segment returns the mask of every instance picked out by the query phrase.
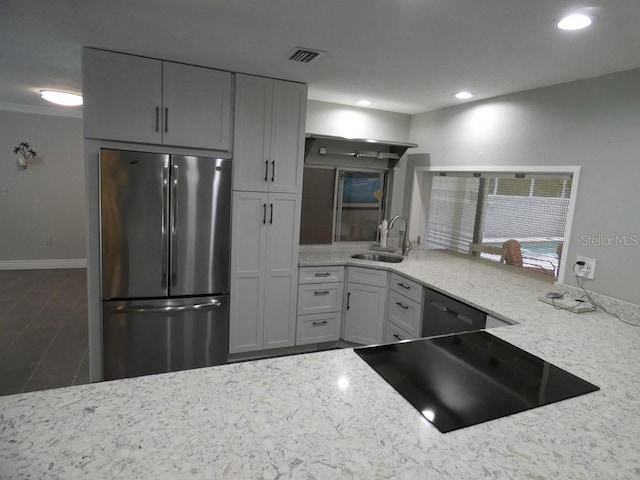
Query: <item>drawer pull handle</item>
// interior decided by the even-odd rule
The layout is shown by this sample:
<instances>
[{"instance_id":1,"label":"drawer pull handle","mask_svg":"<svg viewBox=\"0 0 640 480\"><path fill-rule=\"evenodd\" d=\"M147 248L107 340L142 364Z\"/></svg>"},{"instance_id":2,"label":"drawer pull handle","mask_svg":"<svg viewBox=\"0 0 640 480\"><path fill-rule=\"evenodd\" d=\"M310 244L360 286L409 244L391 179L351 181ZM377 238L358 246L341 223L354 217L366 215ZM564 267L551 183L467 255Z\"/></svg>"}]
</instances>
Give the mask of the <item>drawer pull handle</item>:
<instances>
[{"instance_id":1,"label":"drawer pull handle","mask_svg":"<svg viewBox=\"0 0 640 480\"><path fill-rule=\"evenodd\" d=\"M405 310L407 310L409 307L405 305L400 302L396 302L396 306L397 305Z\"/></svg>"},{"instance_id":2,"label":"drawer pull handle","mask_svg":"<svg viewBox=\"0 0 640 480\"><path fill-rule=\"evenodd\" d=\"M330 293L330 291L326 291L327 290L323 291L314 291L314 296L320 296L329 295Z\"/></svg>"},{"instance_id":3,"label":"drawer pull handle","mask_svg":"<svg viewBox=\"0 0 640 480\"><path fill-rule=\"evenodd\" d=\"M347 304L346 309L349 310L350 308L350 298L351 292L348 292L347 297Z\"/></svg>"},{"instance_id":4,"label":"drawer pull handle","mask_svg":"<svg viewBox=\"0 0 640 480\"><path fill-rule=\"evenodd\" d=\"M399 335L395 334L391 335L398 340L402 340L402 339Z\"/></svg>"},{"instance_id":5,"label":"drawer pull handle","mask_svg":"<svg viewBox=\"0 0 640 480\"><path fill-rule=\"evenodd\" d=\"M324 320L322 321L314 321L312 322L312 326L322 326L328 324L328 321Z\"/></svg>"},{"instance_id":6,"label":"drawer pull handle","mask_svg":"<svg viewBox=\"0 0 640 480\"><path fill-rule=\"evenodd\" d=\"M317 272L316 274L315 272L315 277L328 277L332 274L329 272Z\"/></svg>"},{"instance_id":7,"label":"drawer pull handle","mask_svg":"<svg viewBox=\"0 0 640 480\"><path fill-rule=\"evenodd\" d=\"M397 283L397 285L405 289L409 290L411 287L406 285L402 283Z\"/></svg>"}]
</instances>

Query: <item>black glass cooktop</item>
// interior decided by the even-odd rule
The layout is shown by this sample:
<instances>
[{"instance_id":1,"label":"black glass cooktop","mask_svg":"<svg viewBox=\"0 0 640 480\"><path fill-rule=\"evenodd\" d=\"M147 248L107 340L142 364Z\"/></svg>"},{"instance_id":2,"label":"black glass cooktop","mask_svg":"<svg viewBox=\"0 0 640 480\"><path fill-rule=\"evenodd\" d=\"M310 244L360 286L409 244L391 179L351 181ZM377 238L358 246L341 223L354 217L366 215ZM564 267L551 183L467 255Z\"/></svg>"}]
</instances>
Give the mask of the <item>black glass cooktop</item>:
<instances>
[{"instance_id":1,"label":"black glass cooktop","mask_svg":"<svg viewBox=\"0 0 640 480\"><path fill-rule=\"evenodd\" d=\"M596 386L523 350L484 331L471 332L378 346L355 348L356 353L364 360L440 431L444 433L599 390Z\"/></svg>"}]
</instances>

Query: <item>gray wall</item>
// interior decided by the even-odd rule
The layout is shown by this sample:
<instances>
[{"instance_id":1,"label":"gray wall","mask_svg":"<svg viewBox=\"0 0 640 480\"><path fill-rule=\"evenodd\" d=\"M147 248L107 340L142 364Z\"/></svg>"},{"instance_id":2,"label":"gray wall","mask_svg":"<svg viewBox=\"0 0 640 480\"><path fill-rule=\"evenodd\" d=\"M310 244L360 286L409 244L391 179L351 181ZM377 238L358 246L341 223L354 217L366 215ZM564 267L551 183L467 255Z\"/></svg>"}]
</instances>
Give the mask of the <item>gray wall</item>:
<instances>
[{"instance_id":1,"label":"gray wall","mask_svg":"<svg viewBox=\"0 0 640 480\"><path fill-rule=\"evenodd\" d=\"M403 142L408 142L411 119L409 115L384 111L309 100L307 104L306 133L310 133L345 137L350 138L370 139Z\"/></svg>"},{"instance_id":2,"label":"gray wall","mask_svg":"<svg viewBox=\"0 0 640 480\"><path fill-rule=\"evenodd\" d=\"M82 266L85 258L85 200L82 119L0 110L0 187L8 190L8 195L0 195L0 268L36 268ZM28 142L38 153L37 160L25 170L18 169L13 149L21 142ZM47 236L52 237L52 246L44 245Z\"/></svg>"},{"instance_id":3,"label":"gray wall","mask_svg":"<svg viewBox=\"0 0 640 480\"><path fill-rule=\"evenodd\" d=\"M584 280L585 288L635 303L640 303L637 273L640 269L640 151L640 69L600 77L523 92L412 116L410 141L420 144L417 152L428 152L432 166L525 165L578 165L582 167L570 244L564 248L566 257L571 263L579 255L598 259L594 280ZM564 282L575 284L569 263ZM614 243L616 235L620 240L626 235L627 242Z\"/></svg>"}]
</instances>

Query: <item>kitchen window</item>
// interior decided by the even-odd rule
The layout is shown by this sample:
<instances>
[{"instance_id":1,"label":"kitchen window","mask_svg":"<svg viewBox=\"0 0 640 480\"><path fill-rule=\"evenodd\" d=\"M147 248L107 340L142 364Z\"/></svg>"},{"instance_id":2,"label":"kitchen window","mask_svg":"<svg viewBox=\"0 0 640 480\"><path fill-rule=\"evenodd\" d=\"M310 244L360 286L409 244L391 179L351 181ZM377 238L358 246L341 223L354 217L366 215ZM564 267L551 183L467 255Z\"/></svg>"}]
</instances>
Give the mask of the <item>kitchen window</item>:
<instances>
[{"instance_id":1,"label":"kitchen window","mask_svg":"<svg viewBox=\"0 0 640 480\"><path fill-rule=\"evenodd\" d=\"M490 260L501 261L500 254L470 252L470 244L506 248L506 262L547 275L558 276L571 202L573 175L568 173L499 173L435 172L427 177L431 179L430 193L426 208L426 243L429 247L447 249L481 256Z\"/></svg>"},{"instance_id":2,"label":"kitchen window","mask_svg":"<svg viewBox=\"0 0 640 480\"><path fill-rule=\"evenodd\" d=\"M378 237L378 225L382 222L386 201L387 171L374 169L307 167L304 171L300 244L329 244L333 242L364 241L376 241Z\"/></svg>"}]
</instances>

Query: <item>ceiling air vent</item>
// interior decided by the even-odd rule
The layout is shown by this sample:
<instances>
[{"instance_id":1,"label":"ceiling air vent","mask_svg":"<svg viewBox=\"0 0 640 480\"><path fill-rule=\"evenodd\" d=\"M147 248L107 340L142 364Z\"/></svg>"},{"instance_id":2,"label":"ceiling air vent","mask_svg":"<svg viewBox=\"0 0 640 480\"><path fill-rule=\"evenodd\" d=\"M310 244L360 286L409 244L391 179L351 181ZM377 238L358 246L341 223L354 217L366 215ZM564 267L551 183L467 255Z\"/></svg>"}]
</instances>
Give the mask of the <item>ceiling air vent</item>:
<instances>
[{"instance_id":1,"label":"ceiling air vent","mask_svg":"<svg viewBox=\"0 0 640 480\"><path fill-rule=\"evenodd\" d=\"M324 55L326 52L319 50L297 47L293 54L288 59L295 62L305 63L309 63L313 60L320 56Z\"/></svg>"}]
</instances>

